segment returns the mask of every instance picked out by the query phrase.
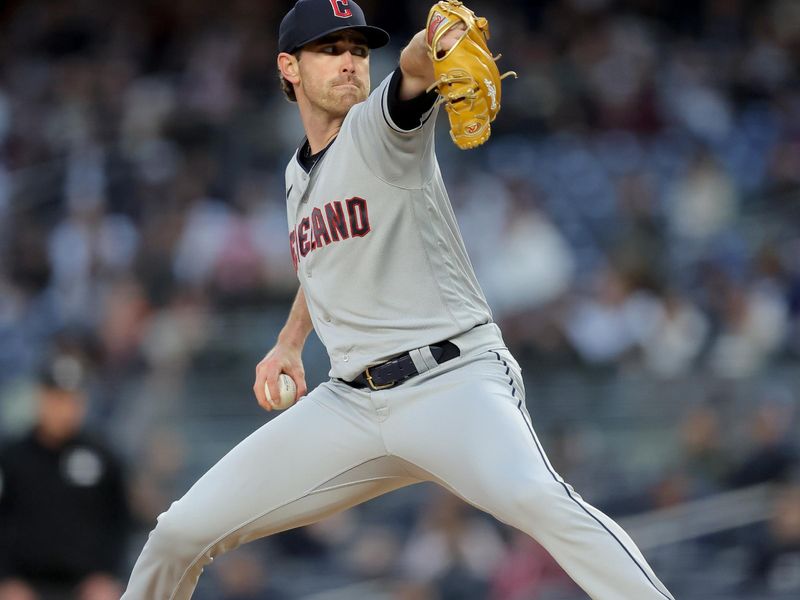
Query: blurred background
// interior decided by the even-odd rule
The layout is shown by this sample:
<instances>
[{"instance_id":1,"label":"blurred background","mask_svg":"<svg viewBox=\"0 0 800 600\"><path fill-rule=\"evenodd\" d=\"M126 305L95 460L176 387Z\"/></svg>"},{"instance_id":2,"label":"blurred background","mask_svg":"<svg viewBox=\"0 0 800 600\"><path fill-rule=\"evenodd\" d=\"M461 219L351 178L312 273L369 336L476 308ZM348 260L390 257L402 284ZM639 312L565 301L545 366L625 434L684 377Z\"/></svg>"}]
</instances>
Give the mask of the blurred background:
<instances>
[{"instance_id":1,"label":"blurred background","mask_svg":"<svg viewBox=\"0 0 800 600\"><path fill-rule=\"evenodd\" d=\"M800 356L800 2L796 0L475 0L468 5L489 19L502 68L520 72L504 86L503 108L488 145L465 154L453 147L441 116L437 152L474 266L508 342L524 369L528 408L554 466L589 501L622 521L676 597L684 600L800 598L800 473L798 469ZM63 597L113 599L160 512L235 443L273 416L258 409L251 391L254 366L274 342L297 286L289 253L282 171L303 136L296 110L279 92L275 66L277 26L292 2L268 0L116 0L7 0L0 4L0 446L0 573L10 600L33 598L9 557L25 518L40 526L42 554L24 559L34 573L39 559L58 564L58 538L68 555L80 554L65 523L110 532L121 547L112 565L77 565L58 580L82 588ZM201 600L347 599L574 600L586 598L535 543L425 484L395 493L317 525L253 543L216 562L205 574L195 597ZM425 23L429 2L360 0L369 20L393 34L393 45L372 55L373 87L395 66L403 43ZM40 481L60 474L85 491L114 473L126 490L113 514L129 516L99 527L100 505L72 512ZM325 351L312 335L305 353L309 387L328 377ZM33 446L49 449L52 469L19 457ZM26 485L31 498L48 497L36 514L19 490Z\"/></svg>"}]
</instances>

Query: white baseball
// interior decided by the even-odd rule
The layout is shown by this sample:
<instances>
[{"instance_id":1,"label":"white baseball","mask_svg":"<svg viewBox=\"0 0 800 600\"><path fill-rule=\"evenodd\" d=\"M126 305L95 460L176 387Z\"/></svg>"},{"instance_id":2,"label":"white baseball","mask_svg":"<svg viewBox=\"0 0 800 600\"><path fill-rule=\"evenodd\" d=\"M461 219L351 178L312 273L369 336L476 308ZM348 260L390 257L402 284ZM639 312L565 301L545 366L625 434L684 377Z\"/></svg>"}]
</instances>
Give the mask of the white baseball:
<instances>
[{"instance_id":1,"label":"white baseball","mask_svg":"<svg viewBox=\"0 0 800 600\"><path fill-rule=\"evenodd\" d=\"M283 410L288 408L294 404L297 390L296 385L292 378L285 373L281 373L278 378L279 398L275 401L272 400L268 384L265 381L265 390L266 398L275 409L279 410Z\"/></svg>"}]
</instances>

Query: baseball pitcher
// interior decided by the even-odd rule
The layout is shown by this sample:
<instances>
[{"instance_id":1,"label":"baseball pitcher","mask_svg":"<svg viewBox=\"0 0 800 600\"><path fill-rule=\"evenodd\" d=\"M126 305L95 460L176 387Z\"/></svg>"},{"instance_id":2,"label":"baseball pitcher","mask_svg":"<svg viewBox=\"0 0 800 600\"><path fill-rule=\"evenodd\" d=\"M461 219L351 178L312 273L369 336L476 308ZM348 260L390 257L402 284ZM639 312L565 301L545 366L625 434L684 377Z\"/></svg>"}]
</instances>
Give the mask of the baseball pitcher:
<instances>
[{"instance_id":1,"label":"baseball pitcher","mask_svg":"<svg viewBox=\"0 0 800 600\"><path fill-rule=\"evenodd\" d=\"M287 374L297 383L297 403L241 442L160 517L134 568L124 600L185 600L191 597L203 568L215 557L252 540L311 523L392 490L423 481L435 481L469 503L537 539L594 600L656 600L673 599L628 535L611 519L584 501L555 471L536 436L527 410L520 367L507 349L470 264L436 160L433 134L439 106L444 105L454 143L467 150L487 141L501 102L501 75L487 46L488 24L457 1L441 1L430 10L426 28L415 35L400 56L399 66L370 93L369 52L388 43L386 31L366 24L363 13L354 0L299 0L280 25L277 63L283 92L296 104L307 137L286 168L288 239L301 288L275 345L256 368L255 395L264 409L273 410L280 374ZM307 394L300 353L312 326L329 352L330 379Z\"/></svg>"}]
</instances>

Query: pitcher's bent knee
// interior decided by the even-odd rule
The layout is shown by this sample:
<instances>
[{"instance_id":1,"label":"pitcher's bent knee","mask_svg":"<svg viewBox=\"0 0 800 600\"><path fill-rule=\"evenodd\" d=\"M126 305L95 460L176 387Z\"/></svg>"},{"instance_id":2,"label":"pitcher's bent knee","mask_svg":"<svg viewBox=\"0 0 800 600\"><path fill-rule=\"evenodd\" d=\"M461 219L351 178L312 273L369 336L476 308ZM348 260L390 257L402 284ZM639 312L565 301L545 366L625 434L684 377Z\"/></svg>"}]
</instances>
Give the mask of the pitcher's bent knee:
<instances>
[{"instance_id":1,"label":"pitcher's bent knee","mask_svg":"<svg viewBox=\"0 0 800 600\"><path fill-rule=\"evenodd\" d=\"M159 516L157 524L149 536L148 541L149 551L159 556L160 560L171 561L190 562L200 555L213 540L209 539L201 534L198 524L182 515L174 506Z\"/></svg>"},{"instance_id":2,"label":"pitcher's bent knee","mask_svg":"<svg viewBox=\"0 0 800 600\"><path fill-rule=\"evenodd\" d=\"M204 568L221 550L222 544L213 536L217 535L208 527L208 520L194 519L183 511L179 503L175 503L168 511L159 516L156 527L151 531L146 544L135 565L123 600L189 600Z\"/></svg>"}]
</instances>

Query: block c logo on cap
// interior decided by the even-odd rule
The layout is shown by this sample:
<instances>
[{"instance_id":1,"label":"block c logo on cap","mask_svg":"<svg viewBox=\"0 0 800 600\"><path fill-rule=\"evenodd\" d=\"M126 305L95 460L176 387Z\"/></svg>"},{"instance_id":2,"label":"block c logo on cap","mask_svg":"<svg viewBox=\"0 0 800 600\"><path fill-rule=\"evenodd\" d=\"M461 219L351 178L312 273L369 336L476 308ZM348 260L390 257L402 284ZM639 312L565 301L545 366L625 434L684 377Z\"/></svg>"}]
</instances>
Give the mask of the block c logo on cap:
<instances>
[{"instance_id":1,"label":"block c logo on cap","mask_svg":"<svg viewBox=\"0 0 800 600\"><path fill-rule=\"evenodd\" d=\"M352 12L348 7L349 0L329 0L334 12L334 16L341 18L347 18L352 16Z\"/></svg>"}]
</instances>

